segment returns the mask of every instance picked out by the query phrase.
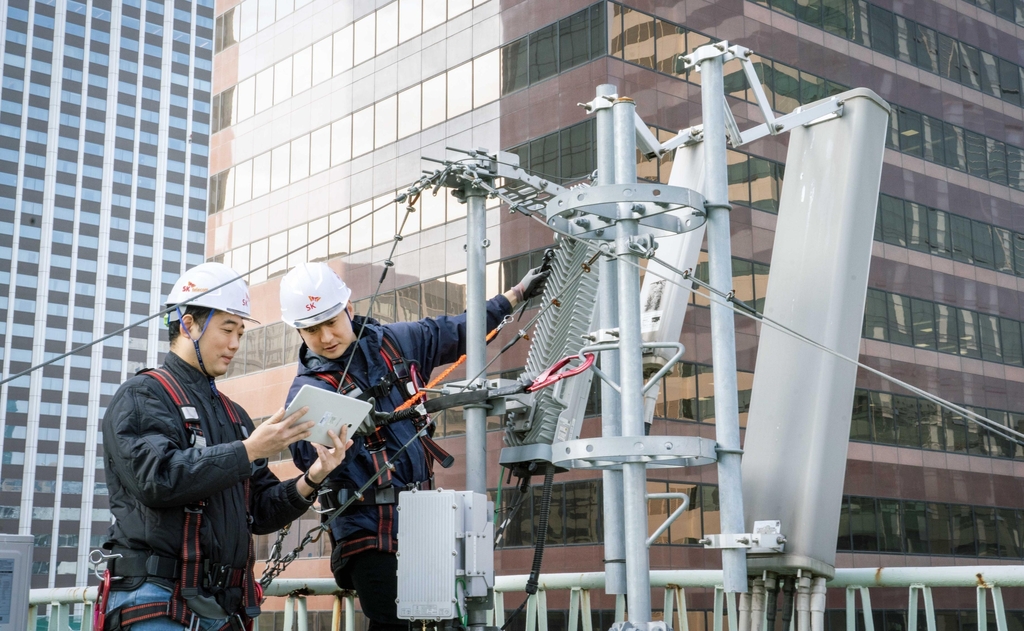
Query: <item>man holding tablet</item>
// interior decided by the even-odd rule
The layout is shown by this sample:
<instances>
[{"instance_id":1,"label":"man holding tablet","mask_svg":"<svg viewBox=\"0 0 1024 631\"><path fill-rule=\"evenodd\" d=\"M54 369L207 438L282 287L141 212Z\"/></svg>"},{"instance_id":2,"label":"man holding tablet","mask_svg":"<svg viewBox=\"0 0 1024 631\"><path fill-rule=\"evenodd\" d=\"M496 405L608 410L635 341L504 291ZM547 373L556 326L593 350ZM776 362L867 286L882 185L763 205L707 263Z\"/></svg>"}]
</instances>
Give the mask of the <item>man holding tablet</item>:
<instances>
[{"instance_id":1,"label":"man holding tablet","mask_svg":"<svg viewBox=\"0 0 1024 631\"><path fill-rule=\"evenodd\" d=\"M298 330L304 342L299 351L298 372L288 396L289 404L304 385L335 391L365 400L373 398L378 412L392 412L428 380L433 368L456 361L466 350L466 314L384 325L374 320L355 315L350 299L352 291L326 263L306 263L293 268L281 281L282 320ZM380 478L364 497L329 525L333 549L330 566L339 587L357 590L363 611L370 621L370 631L406 631L408 622L398 619L395 600L397 596L397 494L407 489L429 487L433 459L443 454L429 439L417 441L397 459L392 456L419 431L417 421L405 420L378 427L367 422L349 450L349 457L324 481L328 489L319 496L326 508L337 508L380 469L390 464L393 468ZM518 303L540 294L550 272L536 268L512 289L487 301L487 330L493 329ZM306 471L317 457L310 442L300 441L290 446L296 466Z\"/></svg>"},{"instance_id":2,"label":"man holding tablet","mask_svg":"<svg viewBox=\"0 0 1024 631\"><path fill-rule=\"evenodd\" d=\"M344 458L348 442L345 432L329 434L330 446L316 445L304 476L282 482L266 465L266 459L309 434L311 423L296 423L306 408L286 417L283 408L256 428L243 408L219 392L214 379L223 376L239 347L250 312L248 287L235 271L220 263L205 263L189 270L177 280L168 298L170 350L161 369L143 371L122 385L108 405L102 424L106 476L114 519L106 547L111 555L98 606L107 622L95 631L114 631L130 627L134 631L244 631L260 612L260 594L252 571L255 558L251 535L272 533L305 513L313 501L315 489Z\"/></svg>"}]
</instances>

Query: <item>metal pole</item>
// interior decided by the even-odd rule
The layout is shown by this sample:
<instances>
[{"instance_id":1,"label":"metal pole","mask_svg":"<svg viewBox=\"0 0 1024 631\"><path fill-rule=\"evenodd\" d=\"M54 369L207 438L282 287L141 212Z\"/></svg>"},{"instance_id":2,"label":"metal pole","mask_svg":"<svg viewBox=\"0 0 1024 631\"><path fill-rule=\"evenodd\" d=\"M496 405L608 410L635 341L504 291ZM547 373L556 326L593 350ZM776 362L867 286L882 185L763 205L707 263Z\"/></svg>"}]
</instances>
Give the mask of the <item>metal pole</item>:
<instances>
[{"instance_id":1,"label":"metal pole","mask_svg":"<svg viewBox=\"0 0 1024 631\"><path fill-rule=\"evenodd\" d=\"M618 261L618 288L620 383L622 418L622 436L643 436L645 432L640 320L638 255L629 248L631 240L638 232L638 222L634 215L634 204L622 201L618 206L618 218L615 244ZM646 465L642 463L625 463L622 469L628 615L631 621L646 623L652 620L648 550L645 543L648 533L646 495ZM636 184L635 102L627 98L618 98L612 108L613 117L615 184Z\"/></svg>"},{"instance_id":2,"label":"metal pole","mask_svg":"<svg viewBox=\"0 0 1024 631\"><path fill-rule=\"evenodd\" d=\"M467 205L467 276L466 299L467 308L466 351L466 375L471 377L483 371L486 364L486 298L485 293L486 243L486 190L466 184L464 191L464 199ZM467 406L463 409L466 428L466 490L486 495L486 410L483 406ZM468 384L472 389L475 384Z\"/></svg>"},{"instance_id":3,"label":"metal pole","mask_svg":"<svg viewBox=\"0 0 1024 631\"><path fill-rule=\"evenodd\" d=\"M703 141L706 184L707 238L709 261L710 283L716 290L725 293L732 291L732 267L725 122L725 96L724 92L722 47L714 49L719 53L701 61ZM742 496L740 442L737 391L734 316L728 305L712 300L710 309L712 337L713 373L715 396L716 439L719 447L717 470L720 490L721 533L743 533L745 528ZM747 592L746 549L722 549L724 588L727 592Z\"/></svg>"},{"instance_id":4,"label":"metal pole","mask_svg":"<svg viewBox=\"0 0 1024 631\"><path fill-rule=\"evenodd\" d=\"M467 307L466 370L467 378L477 375L485 370L487 355L486 337L487 333L486 293L486 199L487 193L485 189L466 184L463 190L464 199L467 204L467 280L466 297ZM480 404L464 406L464 417L466 424L466 489L486 496L487 489L486 472L487 459L486 448L486 408ZM480 630L488 626L492 598L490 592L486 598L466 598L466 616L470 628ZM477 383L487 381L484 374ZM472 388L476 384L467 384Z\"/></svg>"},{"instance_id":5,"label":"metal pole","mask_svg":"<svg viewBox=\"0 0 1024 631\"><path fill-rule=\"evenodd\" d=\"M603 470L604 561L606 578L605 592L609 594L626 594L623 492L623 479L621 470ZM598 185L615 184L615 154L612 112L610 107L596 111L596 133ZM618 328L618 281L617 264L613 258L602 256L599 261L600 282L599 287L599 327L603 329ZM602 437L621 436L622 431L619 394L606 381L601 380L601 391ZM612 381L619 382L619 355L617 351L605 351L601 353L600 365ZM598 85L596 97L616 95L616 86L608 84Z\"/></svg>"}]
</instances>

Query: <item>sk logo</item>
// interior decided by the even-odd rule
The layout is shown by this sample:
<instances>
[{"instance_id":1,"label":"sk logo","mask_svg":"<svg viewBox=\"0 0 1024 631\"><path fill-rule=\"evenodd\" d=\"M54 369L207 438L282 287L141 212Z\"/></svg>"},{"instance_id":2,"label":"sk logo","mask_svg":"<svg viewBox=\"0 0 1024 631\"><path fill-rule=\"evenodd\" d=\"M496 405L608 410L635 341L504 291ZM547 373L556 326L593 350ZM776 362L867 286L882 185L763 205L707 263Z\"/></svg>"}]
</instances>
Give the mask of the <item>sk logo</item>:
<instances>
[{"instance_id":1,"label":"sk logo","mask_svg":"<svg viewBox=\"0 0 1024 631\"><path fill-rule=\"evenodd\" d=\"M311 311L316 308L316 303L320 302L320 296L308 296L310 302L306 306L306 311Z\"/></svg>"},{"instance_id":2,"label":"sk logo","mask_svg":"<svg viewBox=\"0 0 1024 631\"><path fill-rule=\"evenodd\" d=\"M194 282L190 281L186 284L186 285L182 287L182 292L189 292L193 291L197 287Z\"/></svg>"}]
</instances>

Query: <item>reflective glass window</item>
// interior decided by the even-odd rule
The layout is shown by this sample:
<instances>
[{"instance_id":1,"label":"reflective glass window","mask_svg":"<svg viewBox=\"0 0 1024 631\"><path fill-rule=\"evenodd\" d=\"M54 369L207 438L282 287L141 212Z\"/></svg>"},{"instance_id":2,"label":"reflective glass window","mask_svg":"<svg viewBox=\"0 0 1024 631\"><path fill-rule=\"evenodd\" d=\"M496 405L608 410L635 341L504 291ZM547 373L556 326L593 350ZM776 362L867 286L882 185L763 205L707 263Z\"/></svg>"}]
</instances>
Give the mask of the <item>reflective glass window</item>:
<instances>
[{"instance_id":1,"label":"reflective glass window","mask_svg":"<svg viewBox=\"0 0 1024 631\"><path fill-rule=\"evenodd\" d=\"M500 97L500 55L498 49L477 58L473 62L473 107L479 107L496 100Z\"/></svg>"},{"instance_id":2,"label":"reflective glass window","mask_svg":"<svg viewBox=\"0 0 1024 631\"><path fill-rule=\"evenodd\" d=\"M925 206L907 201L904 205L904 211L906 223L907 246L911 249L923 252L930 252L930 247L928 240L929 236L928 217L928 210Z\"/></svg>"},{"instance_id":3,"label":"reflective glass window","mask_svg":"<svg viewBox=\"0 0 1024 631\"><path fill-rule=\"evenodd\" d=\"M529 78L531 84L555 75L558 71L558 37L557 22L534 32L529 35Z\"/></svg>"},{"instance_id":4,"label":"reflective glass window","mask_svg":"<svg viewBox=\"0 0 1024 631\"><path fill-rule=\"evenodd\" d=\"M255 112L255 77L251 77L237 84L237 121L242 121L252 116Z\"/></svg>"},{"instance_id":5,"label":"reflective glass window","mask_svg":"<svg viewBox=\"0 0 1024 631\"><path fill-rule=\"evenodd\" d=\"M528 71L529 67L528 56L528 41L525 37L504 46L500 49L501 59L501 93L505 95L526 87L529 80Z\"/></svg>"},{"instance_id":6,"label":"reflective glass window","mask_svg":"<svg viewBox=\"0 0 1024 631\"><path fill-rule=\"evenodd\" d=\"M889 341L896 344L911 345L913 337L912 328L912 318L909 298L891 293L887 295L887 304L889 332Z\"/></svg>"},{"instance_id":7,"label":"reflective glass window","mask_svg":"<svg viewBox=\"0 0 1024 631\"><path fill-rule=\"evenodd\" d=\"M422 0L399 0L399 21L398 34L399 42L404 42L420 34L422 26Z\"/></svg>"},{"instance_id":8,"label":"reflective glass window","mask_svg":"<svg viewBox=\"0 0 1024 631\"><path fill-rule=\"evenodd\" d=\"M376 15L376 54L380 54L394 47L398 44L399 25L399 2L390 2L377 10Z\"/></svg>"},{"instance_id":9,"label":"reflective glass window","mask_svg":"<svg viewBox=\"0 0 1024 631\"><path fill-rule=\"evenodd\" d=\"M277 63L274 67L274 104L280 103L289 98L292 94L293 75L292 70L292 58L289 57Z\"/></svg>"},{"instance_id":10,"label":"reflective glass window","mask_svg":"<svg viewBox=\"0 0 1024 631\"><path fill-rule=\"evenodd\" d=\"M957 309L959 338L960 346L960 355L973 358L981 358L978 321L978 314L966 309Z\"/></svg>"},{"instance_id":11,"label":"reflective glass window","mask_svg":"<svg viewBox=\"0 0 1024 631\"><path fill-rule=\"evenodd\" d=\"M938 44L939 74L954 81L960 82L960 55L959 48L956 41L943 34L937 34Z\"/></svg>"},{"instance_id":12,"label":"reflective glass window","mask_svg":"<svg viewBox=\"0 0 1024 631\"><path fill-rule=\"evenodd\" d=\"M822 0L822 25L825 31L844 38L850 38L850 28L851 24L847 9L848 0Z\"/></svg>"},{"instance_id":13,"label":"reflective glass window","mask_svg":"<svg viewBox=\"0 0 1024 631\"><path fill-rule=\"evenodd\" d=\"M379 102L374 106L375 110L374 119L374 146L378 148L394 142L397 138L397 96L392 96Z\"/></svg>"},{"instance_id":14,"label":"reflective glass window","mask_svg":"<svg viewBox=\"0 0 1024 631\"><path fill-rule=\"evenodd\" d=\"M445 73L424 82L422 86L422 127L426 129L444 121L446 116L446 96L447 90Z\"/></svg>"},{"instance_id":15,"label":"reflective glass window","mask_svg":"<svg viewBox=\"0 0 1024 631\"><path fill-rule=\"evenodd\" d=\"M623 13L624 43L624 60L649 68L655 68L655 49L654 18L641 12L628 8L624 8Z\"/></svg>"},{"instance_id":16,"label":"reflective glass window","mask_svg":"<svg viewBox=\"0 0 1024 631\"><path fill-rule=\"evenodd\" d=\"M418 84L398 94L398 137L402 138L420 131L421 101L421 89Z\"/></svg>"},{"instance_id":17,"label":"reflective glass window","mask_svg":"<svg viewBox=\"0 0 1024 631\"><path fill-rule=\"evenodd\" d=\"M262 30L274 22L276 10L276 0L258 0L258 30Z\"/></svg>"},{"instance_id":18,"label":"reflective glass window","mask_svg":"<svg viewBox=\"0 0 1024 631\"><path fill-rule=\"evenodd\" d=\"M982 136L973 132L965 131L965 144L966 150L967 172L973 175L983 178L988 178L987 154L986 139Z\"/></svg>"},{"instance_id":19,"label":"reflective glass window","mask_svg":"<svg viewBox=\"0 0 1024 631\"><path fill-rule=\"evenodd\" d=\"M423 0L422 10L423 26L423 32L440 25L447 20L447 0Z\"/></svg>"},{"instance_id":20,"label":"reflective glass window","mask_svg":"<svg viewBox=\"0 0 1024 631\"><path fill-rule=\"evenodd\" d=\"M253 158L253 198L264 195L270 192L271 174L271 153L267 152Z\"/></svg>"},{"instance_id":21,"label":"reflective glass window","mask_svg":"<svg viewBox=\"0 0 1024 631\"><path fill-rule=\"evenodd\" d=\"M255 112L261 112L270 108L274 103L274 68L272 67L263 71L256 75L255 98Z\"/></svg>"},{"instance_id":22,"label":"reflective glass window","mask_svg":"<svg viewBox=\"0 0 1024 631\"><path fill-rule=\"evenodd\" d=\"M953 554L953 542L951 533L949 508L948 504L928 503L926 507L926 514L929 552L934 555L946 555Z\"/></svg>"},{"instance_id":23,"label":"reflective glass window","mask_svg":"<svg viewBox=\"0 0 1024 631\"><path fill-rule=\"evenodd\" d=\"M298 94L310 88L312 84L312 47L307 47L294 54L292 58L293 63L292 68L292 94Z\"/></svg>"},{"instance_id":24,"label":"reflective glass window","mask_svg":"<svg viewBox=\"0 0 1024 631\"><path fill-rule=\"evenodd\" d=\"M933 303L926 301L915 299L911 299L911 314L913 326L913 332L914 346L920 348L932 350L936 350L936 331L934 309Z\"/></svg>"},{"instance_id":25,"label":"reflective glass window","mask_svg":"<svg viewBox=\"0 0 1024 631\"><path fill-rule=\"evenodd\" d=\"M994 264L994 253L992 231L992 227L988 224L972 221L972 234L974 262L977 265L992 269Z\"/></svg>"},{"instance_id":26,"label":"reflective glass window","mask_svg":"<svg viewBox=\"0 0 1024 631\"><path fill-rule=\"evenodd\" d=\"M678 65L679 55L686 55L686 29L663 20L657 20L655 25L656 41L656 69L661 72L678 76L686 74Z\"/></svg>"},{"instance_id":27,"label":"reflective glass window","mask_svg":"<svg viewBox=\"0 0 1024 631\"><path fill-rule=\"evenodd\" d=\"M902 552L904 535L902 525L900 506L900 500L878 499L877 504L879 531L879 552Z\"/></svg>"},{"instance_id":28,"label":"reflective glass window","mask_svg":"<svg viewBox=\"0 0 1024 631\"><path fill-rule=\"evenodd\" d=\"M999 184L1007 185L1007 174L1006 145L1003 143L992 138L986 138L986 142L988 162L988 179Z\"/></svg>"},{"instance_id":29,"label":"reflective glass window","mask_svg":"<svg viewBox=\"0 0 1024 631\"><path fill-rule=\"evenodd\" d=\"M291 142L291 157L290 182L296 182L309 177L310 139L309 135L305 135L296 139Z\"/></svg>"},{"instance_id":30,"label":"reflective glass window","mask_svg":"<svg viewBox=\"0 0 1024 631\"><path fill-rule=\"evenodd\" d=\"M585 9L559 21L559 72L563 72L573 67L587 62L590 58L589 53L590 32L589 27L588 10Z\"/></svg>"},{"instance_id":31,"label":"reflective glass window","mask_svg":"<svg viewBox=\"0 0 1024 631\"><path fill-rule=\"evenodd\" d=\"M1013 259L1014 255L1013 248L1013 235L1010 231L996 227L992 227L992 231L994 242L994 266L996 270L1004 273L1013 274L1014 270Z\"/></svg>"},{"instance_id":32,"label":"reflective glass window","mask_svg":"<svg viewBox=\"0 0 1024 631\"><path fill-rule=\"evenodd\" d=\"M938 39L935 31L918 23L913 23L914 35L914 43L916 48L915 61L918 66L930 72L939 73L939 62Z\"/></svg>"},{"instance_id":33,"label":"reflective glass window","mask_svg":"<svg viewBox=\"0 0 1024 631\"><path fill-rule=\"evenodd\" d=\"M1014 320L1001 318L999 325L1000 336L1004 362L1011 365L1020 366L1024 365L1024 351L1022 351L1022 341L1020 323Z\"/></svg>"},{"instance_id":34,"label":"reflective glass window","mask_svg":"<svg viewBox=\"0 0 1024 631\"><path fill-rule=\"evenodd\" d=\"M310 136L310 173L313 174L326 170L330 167L331 159L331 126L325 126L312 132Z\"/></svg>"},{"instance_id":35,"label":"reflective glass window","mask_svg":"<svg viewBox=\"0 0 1024 631\"><path fill-rule=\"evenodd\" d=\"M922 134L923 156L926 160L940 164L944 164L945 157L944 152L945 140L942 121L931 117L922 115Z\"/></svg>"},{"instance_id":36,"label":"reflective glass window","mask_svg":"<svg viewBox=\"0 0 1024 631\"><path fill-rule=\"evenodd\" d=\"M314 44L312 48L312 84L316 85L328 79L332 76L332 47L333 39L328 37Z\"/></svg>"},{"instance_id":37,"label":"reflective glass window","mask_svg":"<svg viewBox=\"0 0 1024 631\"><path fill-rule=\"evenodd\" d=\"M956 215L950 215L951 232L954 260L970 263L974 262L973 245L973 235L970 219Z\"/></svg>"},{"instance_id":38,"label":"reflective glass window","mask_svg":"<svg viewBox=\"0 0 1024 631\"><path fill-rule=\"evenodd\" d=\"M950 512L952 531L953 554L965 556L976 556L977 552L975 531L972 507L960 505L950 505Z\"/></svg>"},{"instance_id":39,"label":"reflective glass window","mask_svg":"<svg viewBox=\"0 0 1024 631\"><path fill-rule=\"evenodd\" d=\"M250 200L252 195L252 161L246 161L235 166L235 200L236 204L244 203Z\"/></svg>"},{"instance_id":40,"label":"reflective glass window","mask_svg":"<svg viewBox=\"0 0 1024 631\"><path fill-rule=\"evenodd\" d=\"M941 352L955 354L959 354L958 331L958 319L953 308L944 305L934 304L935 314L937 350Z\"/></svg>"},{"instance_id":41,"label":"reflective glass window","mask_svg":"<svg viewBox=\"0 0 1024 631\"><path fill-rule=\"evenodd\" d=\"M373 150L374 146L373 140L374 128L374 107L368 107L352 115L352 153L353 157L365 154Z\"/></svg>"},{"instance_id":42,"label":"reflective glass window","mask_svg":"<svg viewBox=\"0 0 1024 631\"><path fill-rule=\"evenodd\" d=\"M956 126L945 123L944 126L945 145L944 150L945 165L960 171L967 171L966 147L964 135L964 130Z\"/></svg>"},{"instance_id":43,"label":"reflective glass window","mask_svg":"<svg viewBox=\"0 0 1024 631\"><path fill-rule=\"evenodd\" d=\"M473 108L472 97L472 63L468 62L448 71L447 88L447 117L452 118L468 111Z\"/></svg>"},{"instance_id":44,"label":"reflective glass window","mask_svg":"<svg viewBox=\"0 0 1024 631\"><path fill-rule=\"evenodd\" d=\"M861 498L851 497L849 501L850 511L850 525L852 545L852 549L856 551L878 551L878 538L875 505L875 500L871 498Z\"/></svg>"},{"instance_id":45,"label":"reflective glass window","mask_svg":"<svg viewBox=\"0 0 1024 631\"><path fill-rule=\"evenodd\" d=\"M922 400L918 400L921 431L922 446L924 449L937 450L944 450L944 425L941 410L938 405L930 401Z\"/></svg>"},{"instance_id":46,"label":"reflective glass window","mask_svg":"<svg viewBox=\"0 0 1024 631\"><path fill-rule=\"evenodd\" d=\"M959 42L960 62L960 82L974 89L981 90L981 61L979 51L972 46Z\"/></svg>"},{"instance_id":47,"label":"reflective glass window","mask_svg":"<svg viewBox=\"0 0 1024 631\"><path fill-rule=\"evenodd\" d=\"M271 186L272 190L277 190L289 184L290 178L290 144L287 143L276 148L272 152L271 181Z\"/></svg>"},{"instance_id":48,"label":"reflective glass window","mask_svg":"<svg viewBox=\"0 0 1024 631\"><path fill-rule=\"evenodd\" d=\"M375 52L375 40L376 28L375 24L376 18L375 13L371 13L354 24L354 65L358 65L368 60L374 56Z\"/></svg>"},{"instance_id":49,"label":"reflective glass window","mask_svg":"<svg viewBox=\"0 0 1024 631\"><path fill-rule=\"evenodd\" d=\"M985 314L978 314L978 325L980 336L982 358L988 361L998 362L1002 362L1003 354L999 326L999 320L997 317Z\"/></svg>"},{"instance_id":50,"label":"reflective glass window","mask_svg":"<svg viewBox=\"0 0 1024 631\"><path fill-rule=\"evenodd\" d=\"M353 63L353 30L351 25L333 34L333 73L337 74L352 67Z\"/></svg>"},{"instance_id":51,"label":"reflective glass window","mask_svg":"<svg viewBox=\"0 0 1024 631\"><path fill-rule=\"evenodd\" d=\"M331 165L336 166L351 159L351 144L352 140L351 133L351 117L347 116L331 124Z\"/></svg>"}]
</instances>

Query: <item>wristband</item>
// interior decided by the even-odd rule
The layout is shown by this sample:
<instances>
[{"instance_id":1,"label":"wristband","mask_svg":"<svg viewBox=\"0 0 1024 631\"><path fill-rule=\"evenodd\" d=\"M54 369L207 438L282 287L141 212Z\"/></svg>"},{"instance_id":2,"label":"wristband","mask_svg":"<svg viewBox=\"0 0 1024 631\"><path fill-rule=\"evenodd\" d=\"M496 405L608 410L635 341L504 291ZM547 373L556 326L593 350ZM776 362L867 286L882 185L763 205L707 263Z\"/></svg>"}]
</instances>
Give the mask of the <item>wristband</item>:
<instances>
[{"instance_id":1,"label":"wristband","mask_svg":"<svg viewBox=\"0 0 1024 631\"><path fill-rule=\"evenodd\" d=\"M326 478L319 483L314 483L309 476L307 471L303 473L302 479L309 487L313 489L314 493L318 492L324 484L326 482Z\"/></svg>"}]
</instances>

